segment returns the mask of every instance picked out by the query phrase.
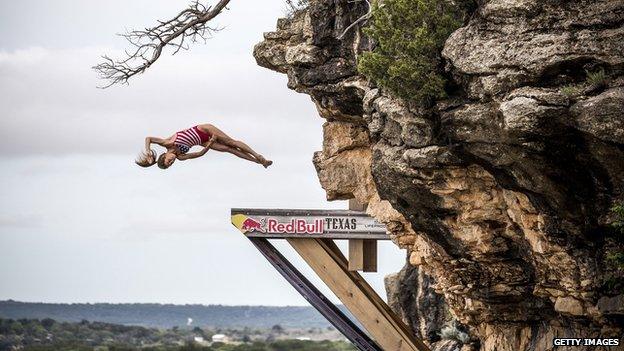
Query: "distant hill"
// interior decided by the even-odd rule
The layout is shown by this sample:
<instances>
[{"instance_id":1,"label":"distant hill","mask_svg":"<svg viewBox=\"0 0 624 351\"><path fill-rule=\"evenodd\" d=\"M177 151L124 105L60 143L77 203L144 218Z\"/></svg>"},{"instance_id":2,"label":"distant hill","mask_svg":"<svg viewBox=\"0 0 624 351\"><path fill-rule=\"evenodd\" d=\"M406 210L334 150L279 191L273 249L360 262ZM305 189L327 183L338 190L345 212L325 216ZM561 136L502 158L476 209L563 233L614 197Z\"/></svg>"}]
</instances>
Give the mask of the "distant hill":
<instances>
[{"instance_id":1,"label":"distant hill","mask_svg":"<svg viewBox=\"0 0 624 351\"><path fill-rule=\"evenodd\" d=\"M17 319L23 318L34 319L50 318L58 321L77 322L83 320L128 325L134 325L150 327L169 328L176 326L186 326L188 318L193 318L192 326L223 328L269 328L277 324L289 328L322 328L331 326L313 307L236 306L210 305L135 304L110 304L106 303L88 304L68 304L28 303L9 300L0 302L0 318Z\"/></svg>"}]
</instances>

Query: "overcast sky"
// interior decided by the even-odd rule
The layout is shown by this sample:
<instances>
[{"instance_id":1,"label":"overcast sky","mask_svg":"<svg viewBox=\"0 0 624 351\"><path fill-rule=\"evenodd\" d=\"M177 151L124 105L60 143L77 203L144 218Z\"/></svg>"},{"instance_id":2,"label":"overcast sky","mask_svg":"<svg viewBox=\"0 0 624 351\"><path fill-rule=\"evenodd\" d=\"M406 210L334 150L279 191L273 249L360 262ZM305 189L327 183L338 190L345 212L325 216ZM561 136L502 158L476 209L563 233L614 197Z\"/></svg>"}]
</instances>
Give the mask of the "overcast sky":
<instances>
[{"instance_id":1,"label":"overcast sky","mask_svg":"<svg viewBox=\"0 0 624 351\"><path fill-rule=\"evenodd\" d=\"M104 52L113 55L124 48L124 41L113 34L129 29L146 27L181 10L188 1L154 0L111 1L58 0L16 1L0 0L0 243L0 298L27 301L60 302L153 302L168 303L302 305L307 304L229 223L229 209L236 207L343 208L345 202L327 203L311 162L312 153L322 147L322 123L308 97L286 89L286 76L257 67L251 53L254 44L261 40L263 32L274 30L276 19L284 15L284 0L236 0L216 22L226 28L205 44L199 44L173 57L167 54L147 72L125 86L101 90L95 73L90 69ZM167 136L180 129L209 121L276 162L269 170L228 155L211 153L201 159L177 163L165 172L157 168L143 169L132 164L146 135ZM365 276L383 296L383 275L401 269L406 254L388 242L380 247L380 273ZM285 244L276 243L314 282L320 282Z\"/></svg>"}]
</instances>

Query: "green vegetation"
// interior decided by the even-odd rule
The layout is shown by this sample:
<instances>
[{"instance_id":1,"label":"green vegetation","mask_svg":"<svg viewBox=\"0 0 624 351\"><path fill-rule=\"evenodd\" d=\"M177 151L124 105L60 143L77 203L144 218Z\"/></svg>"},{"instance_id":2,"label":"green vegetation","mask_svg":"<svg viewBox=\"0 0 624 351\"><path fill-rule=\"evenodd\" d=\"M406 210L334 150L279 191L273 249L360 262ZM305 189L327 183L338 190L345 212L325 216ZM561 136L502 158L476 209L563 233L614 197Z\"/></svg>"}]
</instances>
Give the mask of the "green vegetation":
<instances>
[{"instance_id":1,"label":"green vegetation","mask_svg":"<svg viewBox=\"0 0 624 351\"><path fill-rule=\"evenodd\" d=\"M586 70L587 77L587 81L591 86L596 87L603 87L606 85L607 81L607 77L605 72L604 69L600 68L599 70L593 72L587 71Z\"/></svg>"},{"instance_id":2,"label":"green vegetation","mask_svg":"<svg viewBox=\"0 0 624 351\"><path fill-rule=\"evenodd\" d=\"M0 319L0 351L19 349L29 351L71 350L76 351L88 350L103 351L122 351L131 350L154 351L175 351L179 350L194 351L272 351L293 350L339 351L356 350L351 344L343 341L310 341L293 339L288 330L277 324L270 329L260 330L247 328L239 329L220 329L212 330L200 328L181 328L161 329L83 321L79 323L58 322L51 319L38 320L34 319ZM217 342L213 343L209 342L215 333L226 334L229 339L228 343ZM309 331L316 335L321 335L322 330L314 328ZM323 330L335 331L332 327Z\"/></svg>"},{"instance_id":3,"label":"green vegetation","mask_svg":"<svg viewBox=\"0 0 624 351\"><path fill-rule=\"evenodd\" d=\"M624 252L619 251L617 252L612 252L608 253L606 257L608 262L619 270L624 270Z\"/></svg>"},{"instance_id":4,"label":"green vegetation","mask_svg":"<svg viewBox=\"0 0 624 351\"><path fill-rule=\"evenodd\" d=\"M612 208L612 212L615 214L616 218L612 223L611 225L616 233L616 234L624 237L624 203L623 203L616 205Z\"/></svg>"},{"instance_id":5,"label":"green vegetation","mask_svg":"<svg viewBox=\"0 0 624 351\"><path fill-rule=\"evenodd\" d=\"M568 98L572 98L578 94L579 93L579 89L576 87L572 85L566 85L561 88L560 92Z\"/></svg>"},{"instance_id":6,"label":"green vegetation","mask_svg":"<svg viewBox=\"0 0 624 351\"><path fill-rule=\"evenodd\" d=\"M611 225L614 230L617 242L622 243L624 240L624 203L615 206L611 209L616 216L616 218ZM607 253L607 260L610 265L620 272L624 272L624 252L623 248L615 251Z\"/></svg>"},{"instance_id":7,"label":"green vegetation","mask_svg":"<svg viewBox=\"0 0 624 351\"><path fill-rule=\"evenodd\" d=\"M445 87L447 81L441 73L441 51L446 40L451 33L462 25L464 19L472 6L471 1L429 0L383 0L374 2L369 27L364 30L377 44L373 52L362 53L358 63L358 71L379 86L387 89L396 96L424 104L446 96Z\"/></svg>"},{"instance_id":8,"label":"green vegetation","mask_svg":"<svg viewBox=\"0 0 624 351\"><path fill-rule=\"evenodd\" d=\"M607 293L611 293L615 294L624 290L624 203L620 203L612 208L612 212L615 214L615 218L611 225L612 230L606 238L605 268L605 275L603 287Z\"/></svg>"},{"instance_id":9,"label":"green vegetation","mask_svg":"<svg viewBox=\"0 0 624 351\"><path fill-rule=\"evenodd\" d=\"M257 342L241 344L233 344L215 343L209 346L202 346L191 342L178 346L155 346L137 347L118 345L99 347L92 347L77 343L69 344L59 344L47 346L32 346L21 349L24 351L130 351L134 350L149 351L354 351L358 349L346 342L326 341L315 341L283 340L285 341L268 342Z\"/></svg>"},{"instance_id":10,"label":"green vegetation","mask_svg":"<svg viewBox=\"0 0 624 351\"><path fill-rule=\"evenodd\" d=\"M567 97L568 99L572 99L578 97L579 95L591 93L606 87L609 79L608 76L603 68L593 71L585 70L586 76L585 81L577 84L569 84L564 86L560 88L560 93Z\"/></svg>"},{"instance_id":11,"label":"green vegetation","mask_svg":"<svg viewBox=\"0 0 624 351\"><path fill-rule=\"evenodd\" d=\"M257 342L251 344L231 345L218 343L205 347L188 345L176 350L191 351L274 351L351 351L357 349L353 346L345 342L325 341L317 341L285 340L267 343Z\"/></svg>"}]
</instances>

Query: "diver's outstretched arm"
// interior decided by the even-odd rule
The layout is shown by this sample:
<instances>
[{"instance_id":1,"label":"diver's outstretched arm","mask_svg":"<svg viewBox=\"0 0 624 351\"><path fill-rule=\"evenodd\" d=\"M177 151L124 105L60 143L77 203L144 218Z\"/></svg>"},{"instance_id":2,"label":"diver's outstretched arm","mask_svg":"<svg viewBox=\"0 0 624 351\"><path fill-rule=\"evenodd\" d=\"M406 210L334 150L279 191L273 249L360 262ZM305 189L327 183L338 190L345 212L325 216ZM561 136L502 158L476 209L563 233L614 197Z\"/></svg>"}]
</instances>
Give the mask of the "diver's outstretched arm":
<instances>
[{"instance_id":1,"label":"diver's outstretched arm","mask_svg":"<svg viewBox=\"0 0 624 351\"><path fill-rule=\"evenodd\" d=\"M201 151L184 154L177 156L177 159L182 161L185 160L192 159L200 157L204 155L209 151L210 147L209 146L205 146Z\"/></svg>"},{"instance_id":2,"label":"diver's outstretched arm","mask_svg":"<svg viewBox=\"0 0 624 351\"><path fill-rule=\"evenodd\" d=\"M155 151L151 149L151 144L155 143L166 148L165 144L167 140L156 137L145 137L144 151L140 153L138 157L135 161L136 164L142 167L149 167L156 163L156 156L157 155Z\"/></svg>"},{"instance_id":3,"label":"diver's outstretched arm","mask_svg":"<svg viewBox=\"0 0 624 351\"><path fill-rule=\"evenodd\" d=\"M210 150L211 146L215 143L217 139L216 136L214 136L205 144L204 149L198 152L194 152L181 155L180 154L177 158L180 160L185 160L192 159L200 157L204 155Z\"/></svg>"},{"instance_id":4,"label":"diver's outstretched arm","mask_svg":"<svg viewBox=\"0 0 624 351\"><path fill-rule=\"evenodd\" d=\"M151 144L154 143L164 147L166 145L164 145L167 140L168 139L164 139L156 137L149 137L149 136L145 138L145 147L146 151L149 151L150 149Z\"/></svg>"},{"instance_id":5,"label":"diver's outstretched arm","mask_svg":"<svg viewBox=\"0 0 624 351\"><path fill-rule=\"evenodd\" d=\"M139 165L143 167L148 167L154 164L156 160L155 160L157 153L151 149L151 144L154 143L164 147L166 140L156 137L145 137L145 147L144 152L141 153L138 158L135 162Z\"/></svg>"}]
</instances>

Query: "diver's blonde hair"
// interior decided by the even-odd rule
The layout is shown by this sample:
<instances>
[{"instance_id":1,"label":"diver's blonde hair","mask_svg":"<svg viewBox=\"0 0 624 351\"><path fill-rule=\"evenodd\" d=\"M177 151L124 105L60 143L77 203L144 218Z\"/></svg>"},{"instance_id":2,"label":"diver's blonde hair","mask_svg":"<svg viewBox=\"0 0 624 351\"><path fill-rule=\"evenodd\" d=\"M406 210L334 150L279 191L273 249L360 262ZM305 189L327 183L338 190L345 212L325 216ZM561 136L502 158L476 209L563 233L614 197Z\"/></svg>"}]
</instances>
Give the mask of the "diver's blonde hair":
<instances>
[{"instance_id":1,"label":"diver's blonde hair","mask_svg":"<svg viewBox=\"0 0 624 351\"><path fill-rule=\"evenodd\" d=\"M142 167L149 167L155 164L156 163L157 153L152 149L150 149L149 153L146 151L142 151L139 155L135 161L136 164Z\"/></svg>"}]
</instances>

